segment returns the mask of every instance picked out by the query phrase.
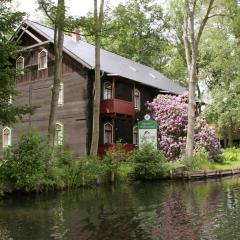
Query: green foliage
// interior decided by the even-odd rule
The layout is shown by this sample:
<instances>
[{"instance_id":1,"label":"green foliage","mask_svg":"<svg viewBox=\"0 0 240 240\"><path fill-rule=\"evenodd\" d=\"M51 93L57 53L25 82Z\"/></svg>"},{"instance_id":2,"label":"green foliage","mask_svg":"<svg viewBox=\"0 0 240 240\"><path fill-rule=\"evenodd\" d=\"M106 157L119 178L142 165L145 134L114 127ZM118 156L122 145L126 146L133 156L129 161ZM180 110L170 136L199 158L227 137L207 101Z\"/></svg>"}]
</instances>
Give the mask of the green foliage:
<instances>
[{"instance_id":1,"label":"green foliage","mask_svg":"<svg viewBox=\"0 0 240 240\"><path fill-rule=\"evenodd\" d=\"M10 183L14 189L20 190L19 189L27 191L40 190L45 183L44 182L48 168L48 164L51 154L47 141L40 135L36 133L31 132L26 134L21 137L16 145L8 149L5 153L5 157L4 158L8 160L0 169L0 174L2 177L4 182Z\"/></svg>"},{"instance_id":2,"label":"green foliage","mask_svg":"<svg viewBox=\"0 0 240 240\"><path fill-rule=\"evenodd\" d=\"M240 148L226 148L228 149L224 149L224 150L221 156L222 156L223 160L226 164L226 162L236 161L240 161Z\"/></svg>"},{"instance_id":3,"label":"green foliage","mask_svg":"<svg viewBox=\"0 0 240 240\"><path fill-rule=\"evenodd\" d=\"M93 179L96 183L96 179L100 178L105 176L107 171L107 167L106 165L99 157L95 156L86 156L81 158L78 164L79 164L79 168L82 176L86 177L86 181L93 181Z\"/></svg>"},{"instance_id":4,"label":"green foliage","mask_svg":"<svg viewBox=\"0 0 240 240\"><path fill-rule=\"evenodd\" d=\"M15 62L16 57L19 55L21 49L16 42L9 40L9 38L21 21L25 13L18 12L11 9L11 1L7 0L2 0L0 6L0 122L4 125L9 125L12 123L17 121L17 119L28 113L33 113L35 108L31 108L26 106L17 106L9 103L10 96L16 96L18 93L15 87L15 81L16 77L20 74L15 68L12 63Z\"/></svg>"},{"instance_id":5,"label":"green foliage","mask_svg":"<svg viewBox=\"0 0 240 240\"><path fill-rule=\"evenodd\" d=\"M211 163L209 162L209 158L208 154L204 148L200 148L194 156L192 160L193 161L189 161L186 157L183 158L182 163L186 166L188 170L193 170L206 169L210 169L211 167Z\"/></svg>"},{"instance_id":6,"label":"green foliage","mask_svg":"<svg viewBox=\"0 0 240 240\"><path fill-rule=\"evenodd\" d=\"M134 163L130 161L126 162L121 162L117 170L117 179L122 182L125 182L131 180L132 178L134 167Z\"/></svg>"},{"instance_id":7,"label":"green foliage","mask_svg":"<svg viewBox=\"0 0 240 240\"><path fill-rule=\"evenodd\" d=\"M158 179L162 177L166 174L166 172L170 170L170 166L165 157L164 158L164 153L161 151L155 150L153 146L150 144L145 143L140 149L135 150L131 158L134 163L133 177L136 179L145 180Z\"/></svg>"},{"instance_id":8,"label":"green foliage","mask_svg":"<svg viewBox=\"0 0 240 240\"><path fill-rule=\"evenodd\" d=\"M129 152L128 154L124 149L124 144L120 143L117 143L115 148L107 150L105 155L103 159L103 161L106 165L110 173L111 171L116 172L119 167L120 166L122 162L127 161Z\"/></svg>"},{"instance_id":9,"label":"green foliage","mask_svg":"<svg viewBox=\"0 0 240 240\"><path fill-rule=\"evenodd\" d=\"M158 70L163 70L164 66L166 66L168 62L166 55L169 49L169 43L163 33L167 28L169 19L165 16L161 5L152 0L137 0L135 1L129 0L118 5L113 9L107 9L105 12L103 27L101 44L104 49L149 66L153 67ZM89 14L88 16L82 19L82 25L86 34L91 35L94 31L92 14ZM88 37L88 41L94 44L94 39L92 36Z\"/></svg>"}]
</instances>

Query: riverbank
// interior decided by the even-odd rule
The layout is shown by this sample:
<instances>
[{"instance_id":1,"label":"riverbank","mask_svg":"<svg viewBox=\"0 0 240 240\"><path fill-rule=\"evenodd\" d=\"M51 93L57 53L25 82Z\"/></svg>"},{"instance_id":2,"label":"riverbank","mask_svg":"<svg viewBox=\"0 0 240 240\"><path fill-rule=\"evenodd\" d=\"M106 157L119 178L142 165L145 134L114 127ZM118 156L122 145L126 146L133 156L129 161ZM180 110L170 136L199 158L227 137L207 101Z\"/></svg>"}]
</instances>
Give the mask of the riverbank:
<instances>
[{"instance_id":1,"label":"riverbank","mask_svg":"<svg viewBox=\"0 0 240 240\"><path fill-rule=\"evenodd\" d=\"M104 183L109 183L133 181L152 181L173 178L173 174L180 169L180 176L192 178L198 174L199 177L227 175L227 172L236 173L232 169L240 169L239 149L231 149L223 152L220 163L209 161L207 152L201 149L195 154L194 158L191 162L182 160L178 162L169 162L162 151L157 150L150 144L145 144L139 149L126 153L123 144L118 144L114 150L109 150L102 159L96 156L85 156L75 162L72 153L63 147L55 149L53 154L44 136L34 133L28 133L20 138L19 143L6 150L5 160L0 161L0 194L15 192L42 192L66 189L71 189L88 186L95 186ZM191 173L184 174L188 169ZM222 167L229 170L224 172ZM195 171L203 171L197 173Z\"/></svg>"}]
</instances>

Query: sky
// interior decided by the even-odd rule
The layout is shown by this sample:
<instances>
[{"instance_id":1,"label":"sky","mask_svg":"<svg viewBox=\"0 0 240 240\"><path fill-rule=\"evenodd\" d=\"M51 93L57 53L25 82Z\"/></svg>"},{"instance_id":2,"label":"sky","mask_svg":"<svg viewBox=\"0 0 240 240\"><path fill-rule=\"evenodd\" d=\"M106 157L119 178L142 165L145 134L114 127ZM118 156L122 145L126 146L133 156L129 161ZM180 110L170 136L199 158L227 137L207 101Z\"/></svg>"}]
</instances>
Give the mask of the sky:
<instances>
[{"instance_id":1,"label":"sky","mask_svg":"<svg viewBox=\"0 0 240 240\"><path fill-rule=\"evenodd\" d=\"M29 19L37 21L41 18L41 12L37 9L38 7L37 0L13 0L14 8L19 11L23 11L27 13L29 15ZM93 0L66 0L66 5L71 15L76 16L81 16L86 15L87 11L93 10ZM110 5L114 6L121 2L125 2L127 0L107 0L107 1Z\"/></svg>"}]
</instances>

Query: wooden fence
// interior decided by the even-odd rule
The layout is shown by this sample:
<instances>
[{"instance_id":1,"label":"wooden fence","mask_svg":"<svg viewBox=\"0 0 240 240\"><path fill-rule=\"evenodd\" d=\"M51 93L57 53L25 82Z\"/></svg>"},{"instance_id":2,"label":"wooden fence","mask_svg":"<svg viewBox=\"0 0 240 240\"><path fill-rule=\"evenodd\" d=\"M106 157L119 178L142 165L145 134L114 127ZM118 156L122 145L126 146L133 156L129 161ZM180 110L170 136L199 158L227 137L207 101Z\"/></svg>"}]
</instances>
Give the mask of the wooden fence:
<instances>
[{"instance_id":1,"label":"wooden fence","mask_svg":"<svg viewBox=\"0 0 240 240\"><path fill-rule=\"evenodd\" d=\"M240 174L240 169L230 169L226 170L208 170L190 171L183 171L182 173L178 173L170 172L170 178L173 179L181 179L188 180L212 178L219 178L233 175Z\"/></svg>"}]
</instances>

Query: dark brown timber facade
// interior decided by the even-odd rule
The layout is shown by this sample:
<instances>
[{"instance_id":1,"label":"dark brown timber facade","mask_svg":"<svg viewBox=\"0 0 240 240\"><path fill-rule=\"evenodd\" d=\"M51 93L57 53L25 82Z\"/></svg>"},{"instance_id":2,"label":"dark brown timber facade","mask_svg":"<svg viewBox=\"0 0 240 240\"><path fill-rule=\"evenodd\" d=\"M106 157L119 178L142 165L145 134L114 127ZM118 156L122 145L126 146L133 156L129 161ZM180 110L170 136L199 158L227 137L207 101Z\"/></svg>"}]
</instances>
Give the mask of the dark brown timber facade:
<instances>
[{"instance_id":1,"label":"dark brown timber facade","mask_svg":"<svg viewBox=\"0 0 240 240\"><path fill-rule=\"evenodd\" d=\"M176 94L182 93L185 90L154 70L143 65L134 62L103 50L101 50L102 81L100 129L99 153L102 154L108 146L113 146L119 140L126 144L127 149L132 149L138 140L136 123L138 119L142 119L146 111L145 103L152 100L161 90ZM25 50L16 61L16 68L24 70L22 76L16 80L16 85L21 95L13 98L13 104L20 105L38 106L39 107L33 116L26 116L20 121L12 126L1 126L0 155L6 147L16 142L20 135L30 129L35 129L47 135L51 96L51 90L53 82L53 65L54 61L52 35L54 30L30 21L25 21L19 28L16 33L15 39L21 43ZM63 67L62 68L63 74L57 112L56 137L56 144L63 144L63 142L78 156L84 155L89 152L91 139L92 105L92 98L94 75L94 55L93 46L76 38L65 36L64 45ZM169 86L164 87L159 86L159 80L167 82ZM142 80L147 72L148 79Z\"/></svg>"}]
</instances>

